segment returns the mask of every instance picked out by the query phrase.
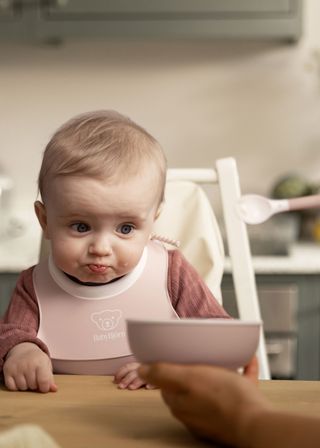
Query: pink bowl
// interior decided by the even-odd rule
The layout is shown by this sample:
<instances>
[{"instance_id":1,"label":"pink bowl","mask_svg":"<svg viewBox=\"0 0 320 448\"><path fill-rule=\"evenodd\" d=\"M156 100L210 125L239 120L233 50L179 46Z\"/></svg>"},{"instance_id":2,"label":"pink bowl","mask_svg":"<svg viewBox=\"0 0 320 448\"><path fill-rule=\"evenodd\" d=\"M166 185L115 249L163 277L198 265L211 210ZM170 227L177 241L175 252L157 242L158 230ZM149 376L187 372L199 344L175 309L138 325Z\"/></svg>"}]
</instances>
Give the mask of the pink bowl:
<instances>
[{"instance_id":1,"label":"pink bowl","mask_svg":"<svg viewBox=\"0 0 320 448\"><path fill-rule=\"evenodd\" d=\"M212 364L232 369L236 369L245 366L256 352L259 340L260 329L262 324L258 321L246 321L235 319L184 319L175 320L143 320L131 319L127 320L127 331L130 347L137 360L143 363L162 362L201 364Z\"/></svg>"}]
</instances>

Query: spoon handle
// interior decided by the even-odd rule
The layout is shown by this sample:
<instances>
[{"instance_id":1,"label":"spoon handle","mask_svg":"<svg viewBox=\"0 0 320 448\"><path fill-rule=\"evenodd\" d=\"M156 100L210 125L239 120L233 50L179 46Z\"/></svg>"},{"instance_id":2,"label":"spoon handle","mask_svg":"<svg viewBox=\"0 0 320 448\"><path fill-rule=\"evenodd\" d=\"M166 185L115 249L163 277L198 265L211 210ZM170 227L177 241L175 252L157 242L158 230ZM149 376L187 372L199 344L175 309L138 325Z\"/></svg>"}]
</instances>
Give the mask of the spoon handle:
<instances>
[{"instance_id":1,"label":"spoon handle","mask_svg":"<svg viewBox=\"0 0 320 448\"><path fill-rule=\"evenodd\" d=\"M288 200L289 206L289 210L299 210L313 208L320 208L320 194L316 195L304 196L303 197L293 198Z\"/></svg>"}]
</instances>

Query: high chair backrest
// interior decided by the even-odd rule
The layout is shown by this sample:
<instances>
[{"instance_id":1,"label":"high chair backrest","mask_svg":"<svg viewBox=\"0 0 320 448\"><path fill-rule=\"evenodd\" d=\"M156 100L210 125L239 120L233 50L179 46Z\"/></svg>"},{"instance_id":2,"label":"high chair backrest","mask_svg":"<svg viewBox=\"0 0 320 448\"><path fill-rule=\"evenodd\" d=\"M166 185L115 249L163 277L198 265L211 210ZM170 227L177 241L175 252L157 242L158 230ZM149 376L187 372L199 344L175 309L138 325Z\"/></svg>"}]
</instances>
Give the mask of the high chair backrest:
<instances>
[{"instance_id":1,"label":"high chair backrest","mask_svg":"<svg viewBox=\"0 0 320 448\"><path fill-rule=\"evenodd\" d=\"M225 158L216 161L215 169L169 169L167 178L166 195L166 202L154 229L156 233L163 234L172 238L180 240L182 251L186 257L198 270L217 299L221 299L220 285L223 273L224 254L221 236L211 205L208 212L209 200L198 184L217 184L219 188L228 247L232 266L232 273L238 310L240 319L251 320L261 320L260 310L251 255L246 225L241 219L237 212L237 204L241 196L240 184L236 162L234 158ZM270 375L263 331L261 330L260 340L257 353L259 361L260 370L259 375L260 379L269 379ZM176 218L183 209L183 217ZM176 198L172 198L174 194L178 194Z\"/></svg>"},{"instance_id":2,"label":"high chair backrest","mask_svg":"<svg viewBox=\"0 0 320 448\"><path fill-rule=\"evenodd\" d=\"M180 249L187 259L197 270L217 300L222 304L221 291L220 287L223 274L224 254L223 244L219 228L212 207L206 194L203 189L193 181L174 179L183 173L189 174L194 172L190 170L168 170L168 178L165 191L165 200L159 216L154 225L152 237L160 239L166 237L173 242L177 241ZM168 249L172 248L172 244L168 243Z\"/></svg>"}]
</instances>

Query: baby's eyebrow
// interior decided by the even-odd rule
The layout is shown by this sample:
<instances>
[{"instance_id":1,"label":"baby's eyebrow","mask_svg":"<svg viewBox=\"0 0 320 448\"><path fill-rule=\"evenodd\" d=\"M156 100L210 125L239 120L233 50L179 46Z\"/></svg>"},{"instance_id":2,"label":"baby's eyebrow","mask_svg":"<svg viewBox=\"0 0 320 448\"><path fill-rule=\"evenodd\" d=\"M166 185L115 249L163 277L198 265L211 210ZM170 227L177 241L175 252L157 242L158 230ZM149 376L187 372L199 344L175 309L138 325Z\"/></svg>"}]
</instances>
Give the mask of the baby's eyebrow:
<instances>
[{"instance_id":1,"label":"baby's eyebrow","mask_svg":"<svg viewBox=\"0 0 320 448\"><path fill-rule=\"evenodd\" d=\"M119 218L117 221L125 223L131 223L140 222L138 223L144 222L146 221L146 217L142 217L135 215L137 216L128 216L116 217Z\"/></svg>"},{"instance_id":2,"label":"baby's eyebrow","mask_svg":"<svg viewBox=\"0 0 320 448\"><path fill-rule=\"evenodd\" d=\"M147 219L148 214L143 212L134 214L131 212L119 212L114 215L114 216L120 219L131 221L129 220L138 220L143 221Z\"/></svg>"},{"instance_id":3,"label":"baby's eyebrow","mask_svg":"<svg viewBox=\"0 0 320 448\"><path fill-rule=\"evenodd\" d=\"M60 215L59 213L59 217L65 218L76 219L83 218L85 217L80 215L82 214L61 213Z\"/></svg>"},{"instance_id":4,"label":"baby's eyebrow","mask_svg":"<svg viewBox=\"0 0 320 448\"><path fill-rule=\"evenodd\" d=\"M147 219L147 214L134 214L120 213L112 214L108 215L108 214L101 213L101 217L105 219L111 218L113 220L121 222L145 222ZM71 220L84 221L89 220L91 217L96 219L100 217L97 214L93 215L88 214L84 215L80 213L79 214L73 213L62 213L58 215L59 219L68 220L73 221Z\"/></svg>"},{"instance_id":5,"label":"baby's eyebrow","mask_svg":"<svg viewBox=\"0 0 320 448\"><path fill-rule=\"evenodd\" d=\"M67 213L63 214L63 213L58 215L58 219L66 221L86 221L88 220L88 216L81 215L79 214L71 214Z\"/></svg>"}]
</instances>

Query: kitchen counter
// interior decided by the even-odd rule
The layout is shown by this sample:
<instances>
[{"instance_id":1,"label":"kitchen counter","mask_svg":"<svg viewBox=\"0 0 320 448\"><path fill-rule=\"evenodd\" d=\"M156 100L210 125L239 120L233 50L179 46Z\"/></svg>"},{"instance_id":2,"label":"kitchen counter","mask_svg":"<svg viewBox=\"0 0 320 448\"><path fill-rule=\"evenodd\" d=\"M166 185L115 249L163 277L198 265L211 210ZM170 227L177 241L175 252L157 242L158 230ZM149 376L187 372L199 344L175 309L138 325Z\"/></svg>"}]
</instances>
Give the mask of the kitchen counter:
<instances>
[{"instance_id":1,"label":"kitchen counter","mask_svg":"<svg viewBox=\"0 0 320 448\"><path fill-rule=\"evenodd\" d=\"M295 243L290 247L288 256L253 256L253 266L256 274L320 274L320 243ZM226 257L224 269L225 273L231 273L232 271L231 261L229 257Z\"/></svg>"}]
</instances>

